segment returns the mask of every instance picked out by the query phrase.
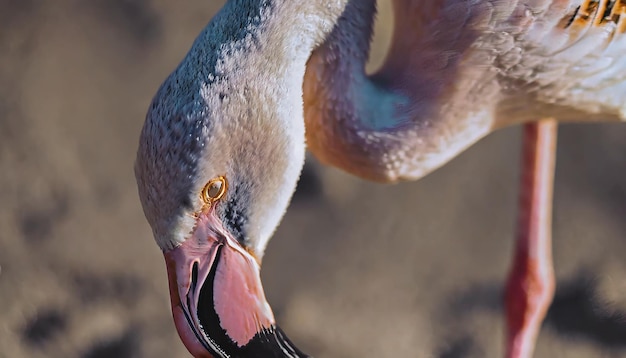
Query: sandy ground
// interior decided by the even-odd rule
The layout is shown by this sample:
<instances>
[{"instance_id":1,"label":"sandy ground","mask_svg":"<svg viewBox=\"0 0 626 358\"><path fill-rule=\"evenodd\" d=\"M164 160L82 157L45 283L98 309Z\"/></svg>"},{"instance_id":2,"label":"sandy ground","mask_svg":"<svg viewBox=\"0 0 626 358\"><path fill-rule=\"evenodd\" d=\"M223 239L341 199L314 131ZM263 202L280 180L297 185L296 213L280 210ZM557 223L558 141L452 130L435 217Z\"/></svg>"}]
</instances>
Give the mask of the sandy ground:
<instances>
[{"instance_id":1,"label":"sandy ground","mask_svg":"<svg viewBox=\"0 0 626 358\"><path fill-rule=\"evenodd\" d=\"M132 169L138 134L148 103L162 80L175 66L221 2L202 0L55 0L0 0L0 358L81 357L187 357L171 322L163 260L140 210ZM262 272L267 294L282 327L306 351L318 357L501 357L503 328L500 299L511 251L516 199L519 128L509 128L488 137L436 173L414 183L386 186L364 182L309 160L294 201L268 249ZM536 357L626 357L626 240L626 125L569 125L561 127L557 172L554 245L558 292L538 342Z\"/></svg>"}]
</instances>

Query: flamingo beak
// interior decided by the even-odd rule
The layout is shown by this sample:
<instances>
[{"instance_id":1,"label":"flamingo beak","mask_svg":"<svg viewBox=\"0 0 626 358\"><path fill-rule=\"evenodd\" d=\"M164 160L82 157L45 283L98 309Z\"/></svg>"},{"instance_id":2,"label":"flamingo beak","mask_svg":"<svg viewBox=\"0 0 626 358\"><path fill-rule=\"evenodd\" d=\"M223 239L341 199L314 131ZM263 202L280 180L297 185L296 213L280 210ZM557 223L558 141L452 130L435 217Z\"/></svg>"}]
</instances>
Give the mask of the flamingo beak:
<instances>
[{"instance_id":1,"label":"flamingo beak","mask_svg":"<svg viewBox=\"0 0 626 358\"><path fill-rule=\"evenodd\" d=\"M260 278L260 267L256 259L237 242L222 226L210 209L198 216L196 226L190 237L179 246L164 253L168 275L173 318L179 335L187 349L195 357L208 357L212 358L227 357L235 353L239 353L257 336L266 334L275 330L275 320L271 309L265 298Z\"/></svg>"}]
</instances>

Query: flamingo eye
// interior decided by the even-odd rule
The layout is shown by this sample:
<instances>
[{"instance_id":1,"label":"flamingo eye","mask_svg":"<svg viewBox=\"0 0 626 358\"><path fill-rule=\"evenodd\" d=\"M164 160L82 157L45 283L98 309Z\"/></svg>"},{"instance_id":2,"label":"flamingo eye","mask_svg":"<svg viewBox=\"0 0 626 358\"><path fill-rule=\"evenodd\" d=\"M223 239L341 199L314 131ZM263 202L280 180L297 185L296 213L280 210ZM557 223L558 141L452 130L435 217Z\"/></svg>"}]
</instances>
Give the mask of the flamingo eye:
<instances>
[{"instance_id":1,"label":"flamingo eye","mask_svg":"<svg viewBox=\"0 0 626 358\"><path fill-rule=\"evenodd\" d=\"M206 184L202 190L201 195L202 200L208 205L212 204L223 197L227 190L228 186L227 179L223 176L219 176L212 179Z\"/></svg>"}]
</instances>

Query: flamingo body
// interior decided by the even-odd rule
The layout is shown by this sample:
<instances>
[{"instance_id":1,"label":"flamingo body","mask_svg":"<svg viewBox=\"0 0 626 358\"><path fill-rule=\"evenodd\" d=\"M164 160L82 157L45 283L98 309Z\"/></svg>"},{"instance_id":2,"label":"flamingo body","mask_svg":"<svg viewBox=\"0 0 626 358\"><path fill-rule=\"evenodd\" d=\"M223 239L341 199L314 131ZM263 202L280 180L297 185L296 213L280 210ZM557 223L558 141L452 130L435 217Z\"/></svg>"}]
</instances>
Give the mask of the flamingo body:
<instances>
[{"instance_id":1,"label":"flamingo body","mask_svg":"<svg viewBox=\"0 0 626 358\"><path fill-rule=\"evenodd\" d=\"M415 180L434 170L489 133L504 126L550 117L572 121L622 120L626 119L626 102L625 59L621 56L626 50L626 37L623 32L624 17L604 18L612 14L626 13L626 8L622 2L603 2L606 6L603 14L593 2L569 1L419 1L395 0L394 5L395 25L392 43L385 63L374 75L367 76L364 69L369 48L375 5L372 1L351 2L324 44L314 51L308 65L304 83L305 116L308 148L326 163L340 167L356 175L379 181ZM590 16L584 16L586 7Z\"/></svg>"},{"instance_id":2,"label":"flamingo body","mask_svg":"<svg viewBox=\"0 0 626 358\"><path fill-rule=\"evenodd\" d=\"M515 260L507 288L508 327L507 356L519 358L531 356L535 337L553 293L550 251L550 199L556 130L552 122L536 122L544 117L579 121L626 120L626 36L626 3L621 0L394 0L395 26L390 50L381 69L369 76L365 71L375 14L375 0L294 1L284 0L230 0L201 33L183 60L162 85L151 103L141 135L135 168L141 203L167 264L174 321L184 344L195 357L304 357L277 326L263 292L259 272L265 247L286 209L304 162L305 144L320 160L367 179L388 182L417 179L441 166L480 139L502 126L526 123L525 153L529 153L524 170L523 195Z\"/></svg>"}]
</instances>

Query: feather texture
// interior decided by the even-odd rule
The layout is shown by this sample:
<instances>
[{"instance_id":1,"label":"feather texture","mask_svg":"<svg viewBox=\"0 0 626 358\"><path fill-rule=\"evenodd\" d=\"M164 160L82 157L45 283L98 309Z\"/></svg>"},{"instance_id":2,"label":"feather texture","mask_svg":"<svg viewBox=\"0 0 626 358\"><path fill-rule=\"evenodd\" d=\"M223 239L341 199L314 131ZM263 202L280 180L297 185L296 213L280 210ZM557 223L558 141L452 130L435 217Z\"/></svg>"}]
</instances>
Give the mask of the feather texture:
<instances>
[{"instance_id":1,"label":"feather texture","mask_svg":"<svg viewBox=\"0 0 626 358\"><path fill-rule=\"evenodd\" d=\"M440 1L394 0L395 29L390 50L382 69L370 76L365 75L364 66L369 49L362 41L369 41L375 8L375 1L349 1L344 13L324 44L314 52L308 64L304 87L308 147L323 161L365 178L382 181L410 180L419 178L442 165L488 133L503 126L550 117L568 121L626 120L626 57L620 56L626 49L624 35L626 6L623 0L449 0Z\"/></svg>"}]
</instances>

